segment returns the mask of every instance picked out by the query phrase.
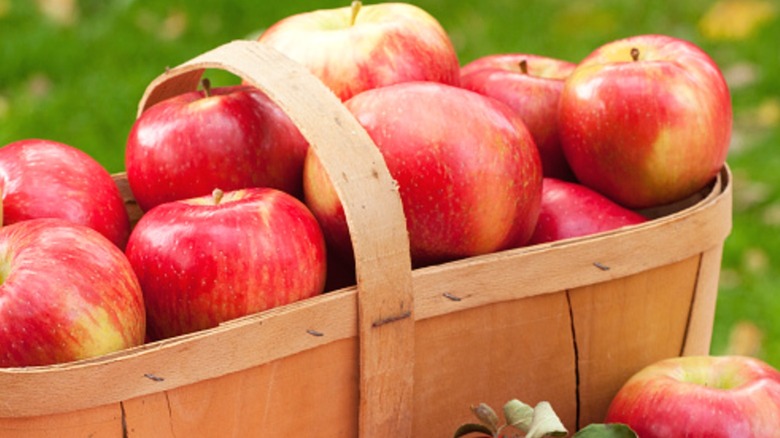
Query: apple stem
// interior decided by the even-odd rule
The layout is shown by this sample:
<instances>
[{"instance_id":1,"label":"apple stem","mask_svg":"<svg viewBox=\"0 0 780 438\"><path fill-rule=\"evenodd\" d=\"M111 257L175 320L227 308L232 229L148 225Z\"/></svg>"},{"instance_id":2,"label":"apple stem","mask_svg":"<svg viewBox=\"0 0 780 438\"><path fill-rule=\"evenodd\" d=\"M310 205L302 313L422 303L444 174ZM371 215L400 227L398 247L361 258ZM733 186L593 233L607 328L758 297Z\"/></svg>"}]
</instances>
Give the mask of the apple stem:
<instances>
[{"instance_id":1,"label":"apple stem","mask_svg":"<svg viewBox=\"0 0 780 438\"><path fill-rule=\"evenodd\" d=\"M362 6L362 2L359 0L354 0L351 4L351 18L350 25L354 27L355 21L356 23L357 16Z\"/></svg>"},{"instance_id":2,"label":"apple stem","mask_svg":"<svg viewBox=\"0 0 780 438\"><path fill-rule=\"evenodd\" d=\"M214 205L219 205L224 195L224 193L221 189L217 188L215 188L212 192L212 200L213 198Z\"/></svg>"},{"instance_id":3,"label":"apple stem","mask_svg":"<svg viewBox=\"0 0 780 438\"><path fill-rule=\"evenodd\" d=\"M634 61L638 61L639 59L640 52L638 48L634 47L635 48L632 48L630 53L633 60Z\"/></svg>"},{"instance_id":4,"label":"apple stem","mask_svg":"<svg viewBox=\"0 0 780 438\"><path fill-rule=\"evenodd\" d=\"M526 59L524 59L520 61L519 64L520 69L523 74L528 74L528 63Z\"/></svg>"},{"instance_id":5,"label":"apple stem","mask_svg":"<svg viewBox=\"0 0 780 438\"><path fill-rule=\"evenodd\" d=\"M211 84L209 79L207 78L202 78L201 83L203 91L204 91L205 97L210 97L211 95Z\"/></svg>"}]
</instances>

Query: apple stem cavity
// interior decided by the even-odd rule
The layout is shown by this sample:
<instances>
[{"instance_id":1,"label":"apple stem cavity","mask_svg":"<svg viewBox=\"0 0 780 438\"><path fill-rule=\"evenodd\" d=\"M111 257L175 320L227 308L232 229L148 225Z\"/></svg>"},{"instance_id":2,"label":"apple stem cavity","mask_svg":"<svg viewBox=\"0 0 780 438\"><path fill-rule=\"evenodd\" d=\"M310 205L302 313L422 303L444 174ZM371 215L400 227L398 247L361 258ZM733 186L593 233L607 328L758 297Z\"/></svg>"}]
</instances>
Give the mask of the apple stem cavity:
<instances>
[{"instance_id":1,"label":"apple stem cavity","mask_svg":"<svg viewBox=\"0 0 780 438\"><path fill-rule=\"evenodd\" d=\"M362 6L362 2L359 0L354 0L351 4L351 15L350 26L354 26L355 22L356 22L357 16Z\"/></svg>"},{"instance_id":2,"label":"apple stem cavity","mask_svg":"<svg viewBox=\"0 0 780 438\"><path fill-rule=\"evenodd\" d=\"M224 191L218 188L215 188L212 192L212 199L214 203L214 205L219 205L224 195Z\"/></svg>"},{"instance_id":3,"label":"apple stem cavity","mask_svg":"<svg viewBox=\"0 0 780 438\"><path fill-rule=\"evenodd\" d=\"M524 59L519 62L519 66L521 73L528 75L528 63L526 59Z\"/></svg>"},{"instance_id":4,"label":"apple stem cavity","mask_svg":"<svg viewBox=\"0 0 780 438\"><path fill-rule=\"evenodd\" d=\"M211 95L211 83L209 79L207 78L202 78L201 83L201 84L205 97L210 97Z\"/></svg>"},{"instance_id":5,"label":"apple stem cavity","mask_svg":"<svg viewBox=\"0 0 780 438\"><path fill-rule=\"evenodd\" d=\"M639 60L640 52L638 48L634 47L633 49L632 47L630 54L633 61L637 61Z\"/></svg>"}]
</instances>

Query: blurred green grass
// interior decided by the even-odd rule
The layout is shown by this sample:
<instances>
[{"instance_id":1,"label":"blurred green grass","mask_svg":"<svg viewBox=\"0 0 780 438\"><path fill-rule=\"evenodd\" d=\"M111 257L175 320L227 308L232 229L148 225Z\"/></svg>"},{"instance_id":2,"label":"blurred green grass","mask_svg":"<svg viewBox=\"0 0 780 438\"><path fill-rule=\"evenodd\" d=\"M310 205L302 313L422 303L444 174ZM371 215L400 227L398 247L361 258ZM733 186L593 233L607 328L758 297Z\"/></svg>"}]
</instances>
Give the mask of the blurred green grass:
<instances>
[{"instance_id":1,"label":"blurred green grass","mask_svg":"<svg viewBox=\"0 0 780 438\"><path fill-rule=\"evenodd\" d=\"M780 152L780 53L776 45L780 38L780 6L771 0L712 1L694 0L640 2L601 0L586 3L559 0L518 2L506 0L478 2L429 0L413 2L433 14L450 34L463 64L485 54L508 52L535 53L576 62L598 46L614 39L645 33L661 33L691 40L710 54L721 67L730 83L735 114L733 143L728 160L735 174L734 230L726 242L712 349L713 355L734 352L756 355L780 368L780 269ZM187 1L144 2L129 0L0 0L0 146L24 138L49 138L79 147L97 159L112 173L123 170L125 140L134 119L137 104L147 84L169 66L175 65L229 40L250 38L282 17L307 10L345 6L349 1L310 1L284 2L193 0ZM218 81L231 82L231 78L217 74Z\"/></svg>"}]
</instances>

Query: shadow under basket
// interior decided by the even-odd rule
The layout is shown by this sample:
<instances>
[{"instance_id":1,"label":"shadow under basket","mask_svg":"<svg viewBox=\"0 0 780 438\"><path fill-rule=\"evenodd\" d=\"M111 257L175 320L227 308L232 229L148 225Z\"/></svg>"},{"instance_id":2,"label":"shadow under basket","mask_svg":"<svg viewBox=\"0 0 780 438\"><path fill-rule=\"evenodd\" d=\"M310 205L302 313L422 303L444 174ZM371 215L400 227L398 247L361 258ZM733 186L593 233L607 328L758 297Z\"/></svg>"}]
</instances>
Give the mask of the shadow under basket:
<instances>
[{"instance_id":1,"label":"shadow under basket","mask_svg":"<svg viewBox=\"0 0 780 438\"><path fill-rule=\"evenodd\" d=\"M258 43L234 40L166 72L148 86L138 113L164 98L195 89L205 68L224 69L259 87L291 117L322 161L343 203L355 249L358 285L225 323L216 328L153 343L98 358L59 365L0 370L0 437L207 437L250 436L387 437L451 436L459 425L472 419L470 407L484 401L497 409L513 397L530 404L548 400L570 431L602 420L611 399L627 378L650 363L673 356L709 354L723 245L731 229L732 184L728 166L694 200L663 211L646 223L592 236L521 248L412 270L400 198L381 156L367 135L335 97L301 67ZM135 220L139 215L123 175L114 175Z\"/></svg>"}]
</instances>

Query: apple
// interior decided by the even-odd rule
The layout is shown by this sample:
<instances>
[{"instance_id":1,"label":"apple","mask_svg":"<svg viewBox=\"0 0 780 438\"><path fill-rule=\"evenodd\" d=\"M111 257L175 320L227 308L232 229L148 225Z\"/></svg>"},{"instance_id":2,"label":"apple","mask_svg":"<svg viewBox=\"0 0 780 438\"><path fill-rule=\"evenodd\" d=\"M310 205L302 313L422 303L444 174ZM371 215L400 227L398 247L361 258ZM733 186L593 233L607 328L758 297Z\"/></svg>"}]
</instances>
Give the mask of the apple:
<instances>
[{"instance_id":1,"label":"apple","mask_svg":"<svg viewBox=\"0 0 780 438\"><path fill-rule=\"evenodd\" d=\"M632 210L623 207L597 192L578 183L551 178L543 178L541 209L535 230L528 244L535 244L588 235L645 222L647 218Z\"/></svg>"},{"instance_id":2,"label":"apple","mask_svg":"<svg viewBox=\"0 0 780 438\"><path fill-rule=\"evenodd\" d=\"M561 148L557 125L557 115L560 96L565 80L575 68L576 64L558 59L522 53L488 55L478 58L461 68L461 87L498 99L518 111L530 132L539 150L542 162L544 176L571 181L575 179Z\"/></svg>"},{"instance_id":3,"label":"apple","mask_svg":"<svg viewBox=\"0 0 780 438\"><path fill-rule=\"evenodd\" d=\"M690 356L662 360L648 366L630 378L614 397L608 409L606 423L627 423L641 438L668 437L734 437L744 438L776 436L780 428L780 372L761 360L745 356Z\"/></svg>"},{"instance_id":4,"label":"apple","mask_svg":"<svg viewBox=\"0 0 780 438\"><path fill-rule=\"evenodd\" d=\"M45 139L25 139L8 144L0 149L0 180L2 184L2 223L8 225L21 221L37 218L60 218L95 229L123 250L130 232L129 218L120 192L108 171L88 154L70 145Z\"/></svg>"},{"instance_id":5,"label":"apple","mask_svg":"<svg viewBox=\"0 0 780 438\"><path fill-rule=\"evenodd\" d=\"M19 222L0 228L0 350L0 367L14 367L47 365L89 358L140 345L144 342L145 314L141 289L133 270L122 251L100 233L88 227L58 218L37 218Z\"/></svg>"},{"instance_id":6,"label":"apple","mask_svg":"<svg viewBox=\"0 0 780 438\"><path fill-rule=\"evenodd\" d=\"M365 129L382 154L391 175L398 184L409 233L412 261L419 266L520 246L530 238L539 213L541 198L542 169L538 152L527 129L517 113L499 101L458 87L432 82L408 82L365 91L348 100L345 105ZM342 206L316 155L308 153L304 169L304 199L320 222L331 247L341 254L351 255L351 244Z\"/></svg>"},{"instance_id":7,"label":"apple","mask_svg":"<svg viewBox=\"0 0 780 438\"><path fill-rule=\"evenodd\" d=\"M365 90L408 81L431 81L457 85L459 81L459 61L449 36L436 19L420 7L404 3L379 3L362 7L361 1L353 1L351 7L311 11L289 16L273 24L258 37L258 41L270 46L306 67L337 95L343 101Z\"/></svg>"},{"instance_id":8,"label":"apple","mask_svg":"<svg viewBox=\"0 0 780 438\"><path fill-rule=\"evenodd\" d=\"M647 208L671 203L692 195L712 180L724 164L730 141L732 122L732 110L729 90L722 74L715 62L702 49L687 41L664 35L640 35L604 44L581 61L565 82L560 101L558 125L564 154L579 181L629 208Z\"/></svg>"},{"instance_id":9,"label":"apple","mask_svg":"<svg viewBox=\"0 0 780 438\"><path fill-rule=\"evenodd\" d=\"M302 176L303 162L308 143L285 113L258 89L247 85L230 86L211 88L206 80L203 90L186 93L158 103L144 112L133 125L126 144L126 169L129 186L140 208L146 211L161 203L209 195L216 187L226 191L250 187L270 187L285 191L295 196L302 196Z\"/></svg>"},{"instance_id":10,"label":"apple","mask_svg":"<svg viewBox=\"0 0 780 438\"><path fill-rule=\"evenodd\" d=\"M319 294L323 291L326 269L326 251L323 235L314 217L301 201L284 192L269 188L249 188L226 192L216 189L212 195L160 204L143 215L132 232L126 250L127 256L139 279L147 307L149 340L157 340L217 326L221 322L286 304Z\"/></svg>"}]
</instances>

